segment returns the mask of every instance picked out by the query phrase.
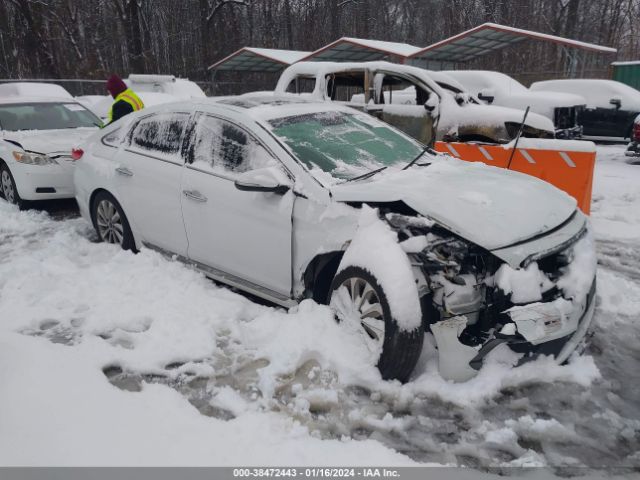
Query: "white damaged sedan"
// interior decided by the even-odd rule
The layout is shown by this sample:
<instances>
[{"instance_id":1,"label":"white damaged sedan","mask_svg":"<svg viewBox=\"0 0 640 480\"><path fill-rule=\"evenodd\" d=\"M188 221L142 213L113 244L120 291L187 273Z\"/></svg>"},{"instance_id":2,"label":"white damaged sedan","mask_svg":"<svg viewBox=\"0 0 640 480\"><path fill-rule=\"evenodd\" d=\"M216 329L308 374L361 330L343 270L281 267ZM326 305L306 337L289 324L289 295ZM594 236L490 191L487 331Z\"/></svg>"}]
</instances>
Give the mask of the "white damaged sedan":
<instances>
[{"instance_id":1,"label":"white damaged sedan","mask_svg":"<svg viewBox=\"0 0 640 480\"><path fill-rule=\"evenodd\" d=\"M72 149L93 133L102 123L95 115L78 102L64 89L56 85L41 83L33 83L27 84L18 82L0 85L0 195L13 204L22 205L24 201L74 198Z\"/></svg>"},{"instance_id":2,"label":"white damaged sedan","mask_svg":"<svg viewBox=\"0 0 640 480\"><path fill-rule=\"evenodd\" d=\"M434 334L442 376L459 382L473 377L489 352L502 343L530 358L547 353L563 363L580 345L592 321L595 299L595 255L587 218L576 208L575 200L551 185L529 176L433 154L408 136L368 115L338 105L255 95L167 104L138 112L94 135L84 146L85 154L77 163L75 174L76 196L83 216L94 225L100 239L135 251L144 245L188 262L211 278L283 306L292 306L306 297L330 305L345 328L361 337L383 377L407 381L422 351L424 333Z\"/></svg>"}]
</instances>

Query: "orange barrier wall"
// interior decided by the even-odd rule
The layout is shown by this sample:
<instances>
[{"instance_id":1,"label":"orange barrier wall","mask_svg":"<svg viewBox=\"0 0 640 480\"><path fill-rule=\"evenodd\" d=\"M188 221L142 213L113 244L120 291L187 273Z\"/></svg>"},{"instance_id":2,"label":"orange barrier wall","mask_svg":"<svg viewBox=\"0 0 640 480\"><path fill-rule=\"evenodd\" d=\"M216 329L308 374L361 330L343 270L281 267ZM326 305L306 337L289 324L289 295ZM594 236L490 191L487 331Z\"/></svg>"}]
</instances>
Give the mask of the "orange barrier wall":
<instances>
[{"instance_id":1,"label":"orange barrier wall","mask_svg":"<svg viewBox=\"0 0 640 480\"><path fill-rule=\"evenodd\" d=\"M585 214L589 215L591 202L593 177L596 153L592 143L586 141L584 151L572 149L561 150L562 141L551 140L556 149L544 149L528 147L525 141L522 147L518 146L511 163L510 169L531 175L546 181L566 192L577 200L578 206ZM436 142L435 151L446 153L460 159L468 161L479 161L489 165L503 168L507 168L512 149L501 145L450 142ZM538 140L536 145L545 143Z\"/></svg>"}]
</instances>

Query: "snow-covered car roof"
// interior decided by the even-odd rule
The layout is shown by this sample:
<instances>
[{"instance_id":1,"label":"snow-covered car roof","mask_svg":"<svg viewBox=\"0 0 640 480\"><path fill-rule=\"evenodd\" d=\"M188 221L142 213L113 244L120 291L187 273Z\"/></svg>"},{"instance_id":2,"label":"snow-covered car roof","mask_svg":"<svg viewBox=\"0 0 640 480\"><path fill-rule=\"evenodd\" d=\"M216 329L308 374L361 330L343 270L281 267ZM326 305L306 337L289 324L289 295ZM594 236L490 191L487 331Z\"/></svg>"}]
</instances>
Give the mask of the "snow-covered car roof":
<instances>
[{"instance_id":1,"label":"snow-covered car roof","mask_svg":"<svg viewBox=\"0 0 640 480\"><path fill-rule=\"evenodd\" d=\"M56 97L34 96L27 96L5 97L0 96L0 105L4 104L9 105L7 104L38 103L82 103L71 97L72 98L64 97Z\"/></svg>"},{"instance_id":2,"label":"snow-covered car roof","mask_svg":"<svg viewBox=\"0 0 640 480\"><path fill-rule=\"evenodd\" d=\"M260 95L250 94L246 94L233 97L226 97L222 99L212 99L208 101L198 103L205 104L218 104L228 106L245 113L256 120L268 122L273 119L318 112L339 111L352 114L356 113L352 108L333 103L317 101L312 99L301 98L291 95L278 95L265 93Z\"/></svg>"},{"instance_id":3,"label":"snow-covered car roof","mask_svg":"<svg viewBox=\"0 0 640 480\"><path fill-rule=\"evenodd\" d=\"M284 92L289 84L298 76L321 76L337 72L367 68L379 70L387 70L391 72L409 75L416 77L423 81L434 91L441 97L445 94L444 90L429 76L431 72L418 67L403 65L382 61L376 61L372 62L299 62L292 65L283 72L277 84L276 89L277 92Z\"/></svg>"},{"instance_id":4,"label":"snow-covered car roof","mask_svg":"<svg viewBox=\"0 0 640 480\"><path fill-rule=\"evenodd\" d=\"M440 71L436 71L426 70L429 76L443 88L447 89L447 86L452 87L462 92L468 92L468 89L465 88L463 84L451 76L445 73Z\"/></svg>"},{"instance_id":5,"label":"snow-covered car roof","mask_svg":"<svg viewBox=\"0 0 640 480\"><path fill-rule=\"evenodd\" d=\"M598 79L559 79L536 82L531 85L530 89L533 91L545 91L567 93L575 93L582 96L586 99L588 107L613 108L609 101L615 97L621 98L622 104L622 108L630 110L640 110L640 92L626 84L614 80Z\"/></svg>"},{"instance_id":6,"label":"snow-covered car roof","mask_svg":"<svg viewBox=\"0 0 640 480\"><path fill-rule=\"evenodd\" d=\"M159 75L131 74L124 82L138 94L142 92L155 93L162 93L185 99L192 98L202 98L206 97L204 92L195 82L182 78L177 78L172 75Z\"/></svg>"},{"instance_id":7,"label":"snow-covered car roof","mask_svg":"<svg viewBox=\"0 0 640 480\"><path fill-rule=\"evenodd\" d=\"M527 93L527 88L519 82L511 77L500 72L483 70L451 70L440 72L462 83L469 89L497 88L510 93Z\"/></svg>"},{"instance_id":8,"label":"snow-covered car roof","mask_svg":"<svg viewBox=\"0 0 640 480\"><path fill-rule=\"evenodd\" d=\"M11 82L0 84L0 102L7 103L17 103L9 101L10 99L31 97L54 99L50 101L70 100L74 100L72 95L65 89L59 85L41 82Z\"/></svg>"}]
</instances>

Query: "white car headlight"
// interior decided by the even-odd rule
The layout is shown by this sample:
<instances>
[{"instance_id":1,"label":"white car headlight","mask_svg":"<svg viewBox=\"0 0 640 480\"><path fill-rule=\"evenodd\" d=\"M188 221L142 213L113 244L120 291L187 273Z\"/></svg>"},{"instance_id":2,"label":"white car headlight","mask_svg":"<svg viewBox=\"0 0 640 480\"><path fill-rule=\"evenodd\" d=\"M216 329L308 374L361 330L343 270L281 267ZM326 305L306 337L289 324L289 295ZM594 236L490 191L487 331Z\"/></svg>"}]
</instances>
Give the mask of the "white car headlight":
<instances>
[{"instance_id":1,"label":"white car headlight","mask_svg":"<svg viewBox=\"0 0 640 480\"><path fill-rule=\"evenodd\" d=\"M57 164L57 162L45 154L30 153L17 151L13 151L13 155L16 160L21 163L33 165L46 165Z\"/></svg>"}]
</instances>

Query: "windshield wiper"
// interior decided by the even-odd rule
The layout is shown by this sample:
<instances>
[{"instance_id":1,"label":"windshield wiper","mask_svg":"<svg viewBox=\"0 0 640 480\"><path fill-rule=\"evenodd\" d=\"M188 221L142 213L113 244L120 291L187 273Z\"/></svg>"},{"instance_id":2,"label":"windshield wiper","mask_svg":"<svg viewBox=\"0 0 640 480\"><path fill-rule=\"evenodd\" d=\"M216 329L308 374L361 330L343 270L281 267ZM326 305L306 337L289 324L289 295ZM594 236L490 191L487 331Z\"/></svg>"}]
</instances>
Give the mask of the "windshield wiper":
<instances>
[{"instance_id":1,"label":"windshield wiper","mask_svg":"<svg viewBox=\"0 0 640 480\"><path fill-rule=\"evenodd\" d=\"M430 146L426 145L422 150L415 158L404 167L403 166L402 170L405 170L409 168L415 164L426 152L435 153Z\"/></svg>"},{"instance_id":2,"label":"windshield wiper","mask_svg":"<svg viewBox=\"0 0 640 480\"><path fill-rule=\"evenodd\" d=\"M370 177L384 170L388 167L386 166L370 171L366 173L349 179L344 182L345 183L346 183L362 179L365 179Z\"/></svg>"}]
</instances>

